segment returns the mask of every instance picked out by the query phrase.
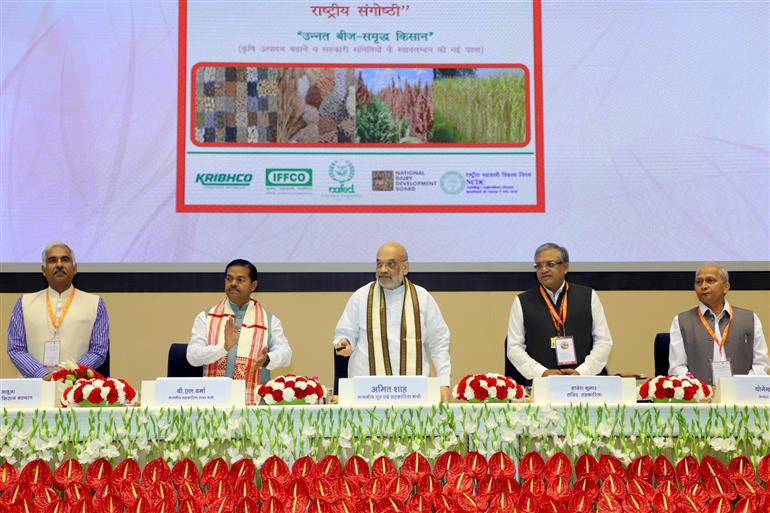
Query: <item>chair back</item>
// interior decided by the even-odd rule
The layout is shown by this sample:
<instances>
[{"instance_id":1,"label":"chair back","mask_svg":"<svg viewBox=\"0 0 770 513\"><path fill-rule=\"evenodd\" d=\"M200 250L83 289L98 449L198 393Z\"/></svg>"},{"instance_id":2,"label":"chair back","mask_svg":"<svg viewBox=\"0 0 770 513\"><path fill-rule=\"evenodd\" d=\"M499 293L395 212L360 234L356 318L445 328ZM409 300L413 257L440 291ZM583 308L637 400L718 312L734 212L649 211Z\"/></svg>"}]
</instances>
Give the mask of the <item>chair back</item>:
<instances>
[{"instance_id":1,"label":"chair back","mask_svg":"<svg viewBox=\"0 0 770 513\"><path fill-rule=\"evenodd\" d=\"M667 331L661 333L657 333L654 340L654 352L655 374L657 376L664 375L662 376L668 375L669 365L669 357L670 335Z\"/></svg>"},{"instance_id":2,"label":"chair back","mask_svg":"<svg viewBox=\"0 0 770 513\"><path fill-rule=\"evenodd\" d=\"M334 376L333 391L334 395L339 395L339 379L344 378L348 378L348 367L349 357L340 356L332 349L333 353L334 363Z\"/></svg>"},{"instance_id":3,"label":"chair back","mask_svg":"<svg viewBox=\"0 0 770 513\"><path fill-rule=\"evenodd\" d=\"M167 377L203 377L203 368L190 365L186 357L186 353L188 344L184 343L172 343L169 348L167 368Z\"/></svg>"}]
</instances>

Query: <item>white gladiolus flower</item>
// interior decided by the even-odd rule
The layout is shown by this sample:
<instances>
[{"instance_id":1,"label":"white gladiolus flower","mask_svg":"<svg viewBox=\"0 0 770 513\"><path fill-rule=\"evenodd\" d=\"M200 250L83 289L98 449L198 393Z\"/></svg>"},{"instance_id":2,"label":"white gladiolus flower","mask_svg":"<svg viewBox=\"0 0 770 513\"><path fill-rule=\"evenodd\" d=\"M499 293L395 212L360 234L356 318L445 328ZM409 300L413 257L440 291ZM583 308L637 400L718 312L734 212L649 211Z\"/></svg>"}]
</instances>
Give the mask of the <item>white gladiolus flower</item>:
<instances>
[{"instance_id":1,"label":"white gladiolus flower","mask_svg":"<svg viewBox=\"0 0 770 513\"><path fill-rule=\"evenodd\" d=\"M517 438L517 434L514 430L509 428L506 426L501 426L498 431L501 437L502 441L507 443L514 442Z\"/></svg>"},{"instance_id":2,"label":"white gladiolus flower","mask_svg":"<svg viewBox=\"0 0 770 513\"><path fill-rule=\"evenodd\" d=\"M316 434L316 430L314 426L309 424L304 424L301 432L303 437L308 438L313 436Z\"/></svg>"},{"instance_id":3,"label":"white gladiolus flower","mask_svg":"<svg viewBox=\"0 0 770 513\"><path fill-rule=\"evenodd\" d=\"M205 437L201 437L196 440L196 446L200 449L204 449L208 448L209 444L209 439Z\"/></svg>"},{"instance_id":4,"label":"white gladiolus flower","mask_svg":"<svg viewBox=\"0 0 770 513\"><path fill-rule=\"evenodd\" d=\"M733 437L721 438L717 437L709 439L709 444L714 451L723 452L727 452L734 451L737 447L737 440Z\"/></svg>"},{"instance_id":5,"label":"white gladiolus flower","mask_svg":"<svg viewBox=\"0 0 770 513\"><path fill-rule=\"evenodd\" d=\"M231 463L243 458L243 456L240 452L238 448L234 446L232 446L227 449L227 455Z\"/></svg>"},{"instance_id":6,"label":"white gladiolus flower","mask_svg":"<svg viewBox=\"0 0 770 513\"><path fill-rule=\"evenodd\" d=\"M14 434L11 438L8 444L12 449L21 449L27 445L27 440L29 436L29 431L21 431Z\"/></svg>"},{"instance_id":7,"label":"white gladiolus flower","mask_svg":"<svg viewBox=\"0 0 770 513\"><path fill-rule=\"evenodd\" d=\"M613 431L612 426L609 422L605 421L602 422L602 423L597 426L597 434L598 434L603 437L607 437L611 436Z\"/></svg>"}]
</instances>

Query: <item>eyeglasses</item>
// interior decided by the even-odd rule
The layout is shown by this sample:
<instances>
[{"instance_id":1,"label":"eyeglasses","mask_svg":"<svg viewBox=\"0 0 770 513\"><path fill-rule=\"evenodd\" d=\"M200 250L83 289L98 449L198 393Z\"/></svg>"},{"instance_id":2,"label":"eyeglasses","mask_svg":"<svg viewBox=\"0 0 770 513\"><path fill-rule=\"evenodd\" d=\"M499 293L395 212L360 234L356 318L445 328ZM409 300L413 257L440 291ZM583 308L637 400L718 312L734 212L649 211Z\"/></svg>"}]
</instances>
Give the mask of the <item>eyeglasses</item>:
<instances>
[{"instance_id":1,"label":"eyeglasses","mask_svg":"<svg viewBox=\"0 0 770 513\"><path fill-rule=\"evenodd\" d=\"M554 268L558 265L563 263L563 261L548 261L544 262L535 262L532 267L536 270L543 268L553 269Z\"/></svg>"}]
</instances>

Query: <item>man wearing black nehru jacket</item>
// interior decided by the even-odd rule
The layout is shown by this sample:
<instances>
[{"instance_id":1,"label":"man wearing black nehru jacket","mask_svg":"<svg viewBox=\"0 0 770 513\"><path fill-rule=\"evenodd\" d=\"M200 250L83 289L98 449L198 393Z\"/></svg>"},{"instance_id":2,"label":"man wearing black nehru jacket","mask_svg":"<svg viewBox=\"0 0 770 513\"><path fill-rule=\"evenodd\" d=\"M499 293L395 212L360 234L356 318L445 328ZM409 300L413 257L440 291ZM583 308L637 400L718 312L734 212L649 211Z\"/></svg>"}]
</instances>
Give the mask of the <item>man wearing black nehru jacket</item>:
<instances>
[{"instance_id":1,"label":"man wearing black nehru jacket","mask_svg":"<svg viewBox=\"0 0 770 513\"><path fill-rule=\"evenodd\" d=\"M519 372L528 380L547 375L598 375L604 370L612 345L612 340L601 303L595 291L588 287L568 283L565 278L569 268L569 255L567 249L554 243L544 243L536 249L534 266L539 285L520 294L514 299L509 318L507 345L507 356Z\"/></svg>"}]
</instances>

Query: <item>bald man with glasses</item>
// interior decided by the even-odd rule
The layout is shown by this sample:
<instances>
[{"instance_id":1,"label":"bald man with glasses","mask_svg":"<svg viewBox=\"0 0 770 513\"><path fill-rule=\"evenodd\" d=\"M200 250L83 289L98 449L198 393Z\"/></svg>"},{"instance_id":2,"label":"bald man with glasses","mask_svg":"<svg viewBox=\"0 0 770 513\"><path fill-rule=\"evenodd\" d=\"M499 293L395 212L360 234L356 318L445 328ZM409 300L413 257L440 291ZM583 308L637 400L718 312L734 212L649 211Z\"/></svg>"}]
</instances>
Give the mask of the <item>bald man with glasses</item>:
<instances>
[{"instance_id":1,"label":"bald man with glasses","mask_svg":"<svg viewBox=\"0 0 770 513\"><path fill-rule=\"evenodd\" d=\"M509 318L507 345L507 357L527 380L550 375L594 375L606 373L605 368L612 345L612 340L601 303L595 291L591 288L566 282L566 277L569 267L569 255L567 249L554 243L544 243L536 249L534 267L539 285L520 294L514 299Z\"/></svg>"}]
</instances>

